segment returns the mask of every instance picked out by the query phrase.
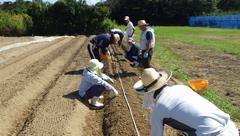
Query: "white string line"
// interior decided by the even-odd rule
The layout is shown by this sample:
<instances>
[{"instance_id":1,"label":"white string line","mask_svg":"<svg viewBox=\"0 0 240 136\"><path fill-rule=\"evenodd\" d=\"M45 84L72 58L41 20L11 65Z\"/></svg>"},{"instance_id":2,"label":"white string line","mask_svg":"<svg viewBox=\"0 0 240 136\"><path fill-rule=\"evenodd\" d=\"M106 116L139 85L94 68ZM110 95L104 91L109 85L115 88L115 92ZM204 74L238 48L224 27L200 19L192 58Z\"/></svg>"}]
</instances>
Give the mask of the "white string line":
<instances>
[{"instance_id":1,"label":"white string line","mask_svg":"<svg viewBox=\"0 0 240 136\"><path fill-rule=\"evenodd\" d=\"M124 87L123 88L123 84L118 70L116 66L117 75L118 73L118 78L120 82L121 87L124 97L125 101L127 104L128 109L130 113L131 117L135 130L137 134L137 136L140 136L140 134L137 127L136 122L134 118L134 116L130 105L127 98ZM111 47L113 52L111 56L112 56L112 60L113 58L113 53L115 56L115 52L113 51L113 47Z\"/></svg>"},{"instance_id":2,"label":"white string line","mask_svg":"<svg viewBox=\"0 0 240 136\"><path fill-rule=\"evenodd\" d=\"M132 110L129 103L124 89L121 78L120 77L119 71L117 70L118 77L120 82L121 86L124 96L126 102L131 116L134 126L135 129L137 133L137 136L140 136L140 134L137 127L135 120L133 115Z\"/></svg>"}]
</instances>

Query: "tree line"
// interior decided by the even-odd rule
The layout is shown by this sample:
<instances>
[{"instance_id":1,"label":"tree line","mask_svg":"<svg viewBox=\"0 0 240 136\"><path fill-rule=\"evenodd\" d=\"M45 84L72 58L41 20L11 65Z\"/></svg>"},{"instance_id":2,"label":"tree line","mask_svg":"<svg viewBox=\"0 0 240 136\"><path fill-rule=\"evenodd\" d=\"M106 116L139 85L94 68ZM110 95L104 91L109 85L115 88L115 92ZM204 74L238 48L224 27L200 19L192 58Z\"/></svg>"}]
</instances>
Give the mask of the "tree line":
<instances>
[{"instance_id":1,"label":"tree line","mask_svg":"<svg viewBox=\"0 0 240 136\"><path fill-rule=\"evenodd\" d=\"M29 35L73 35L86 34L86 35L108 31L112 23L108 18L110 14L110 11L108 7L99 5L91 6L87 5L84 0L59 0L53 4L44 2L41 0L26 1L22 0L16 0L16 2L5 2L0 5L0 34L3 35L24 35L22 34ZM8 17L21 23L16 24L25 24L25 26L20 29L16 29L11 25L10 26L7 24L12 24L15 21L6 21ZM15 17L18 16L19 20Z\"/></svg>"},{"instance_id":2,"label":"tree line","mask_svg":"<svg viewBox=\"0 0 240 136\"><path fill-rule=\"evenodd\" d=\"M189 16L193 16L210 15L212 14L217 15L221 15L225 13L240 13L240 0L140 0L142 1L136 0L107 0L101 4L105 5L109 7L111 12L110 17L115 20L119 23L123 23L122 19L125 15L129 15L132 19L133 22L137 22L137 20L142 19L146 19L150 24L155 25L188 25L188 20Z\"/></svg>"},{"instance_id":3,"label":"tree line","mask_svg":"<svg viewBox=\"0 0 240 136\"><path fill-rule=\"evenodd\" d=\"M109 29L114 27L115 23L110 20L115 20L119 25L124 23L123 19L125 15L130 16L132 21L136 23L137 20L144 19L152 25L188 25L188 16L212 15L210 14L219 15L227 13L240 13L240 0L140 0L107 0L100 2L95 5L87 5L86 0L59 0L53 4L39 0L26 1L24 0L16 0L16 2L8 2L0 3L0 35L73 35L84 34L86 35L107 32Z\"/></svg>"}]
</instances>

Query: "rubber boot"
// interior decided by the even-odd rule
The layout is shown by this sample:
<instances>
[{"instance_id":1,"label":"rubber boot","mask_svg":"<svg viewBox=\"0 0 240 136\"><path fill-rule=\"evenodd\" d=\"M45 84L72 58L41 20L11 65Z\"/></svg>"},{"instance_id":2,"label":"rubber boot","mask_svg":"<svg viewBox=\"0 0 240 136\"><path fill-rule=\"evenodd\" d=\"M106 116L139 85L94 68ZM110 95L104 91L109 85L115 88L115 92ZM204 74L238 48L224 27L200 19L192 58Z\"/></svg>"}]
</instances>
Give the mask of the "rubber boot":
<instances>
[{"instance_id":1,"label":"rubber boot","mask_svg":"<svg viewBox=\"0 0 240 136\"><path fill-rule=\"evenodd\" d=\"M99 102L98 103L99 97L93 97L91 100L91 106L93 106L99 108L103 107L105 105L103 104Z\"/></svg>"}]
</instances>

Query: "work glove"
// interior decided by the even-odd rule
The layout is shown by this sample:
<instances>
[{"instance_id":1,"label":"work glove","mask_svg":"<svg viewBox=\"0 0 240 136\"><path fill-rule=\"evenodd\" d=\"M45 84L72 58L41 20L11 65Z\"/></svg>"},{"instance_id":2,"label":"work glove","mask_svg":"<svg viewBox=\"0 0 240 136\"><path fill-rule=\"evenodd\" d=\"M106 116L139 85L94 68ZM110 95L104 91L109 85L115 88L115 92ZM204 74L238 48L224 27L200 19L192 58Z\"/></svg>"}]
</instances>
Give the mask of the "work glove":
<instances>
[{"instance_id":1,"label":"work glove","mask_svg":"<svg viewBox=\"0 0 240 136\"><path fill-rule=\"evenodd\" d=\"M114 80L105 74L102 74L101 76L103 80L112 82L113 84L114 82Z\"/></svg>"},{"instance_id":2,"label":"work glove","mask_svg":"<svg viewBox=\"0 0 240 136\"><path fill-rule=\"evenodd\" d=\"M148 50L144 52L143 57L143 58L147 59L145 58L148 58L148 54L149 56Z\"/></svg>"},{"instance_id":3,"label":"work glove","mask_svg":"<svg viewBox=\"0 0 240 136\"><path fill-rule=\"evenodd\" d=\"M113 89L113 93L115 96L119 96L119 94L117 90L115 89Z\"/></svg>"}]
</instances>

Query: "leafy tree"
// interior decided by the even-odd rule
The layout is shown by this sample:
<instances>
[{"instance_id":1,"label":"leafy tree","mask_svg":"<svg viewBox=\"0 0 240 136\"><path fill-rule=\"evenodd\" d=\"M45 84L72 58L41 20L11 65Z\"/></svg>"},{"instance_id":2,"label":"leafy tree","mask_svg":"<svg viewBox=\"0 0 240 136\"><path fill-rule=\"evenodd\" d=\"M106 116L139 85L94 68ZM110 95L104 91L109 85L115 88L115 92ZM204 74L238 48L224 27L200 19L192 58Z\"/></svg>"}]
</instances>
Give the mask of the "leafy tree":
<instances>
[{"instance_id":1,"label":"leafy tree","mask_svg":"<svg viewBox=\"0 0 240 136\"><path fill-rule=\"evenodd\" d=\"M232 11L236 10L240 10L240 0L220 0L217 6L218 8L224 11L227 11L234 10Z\"/></svg>"},{"instance_id":2,"label":"leafy tree","mask_svg":"<svg viewBox=\"0 0 240 136\"><path fill-rule=\"evenodd\" d=\"M133 18L132 19L133 22L137 22L137 20L141 19L145 19L149 22L154 25L164 24L165 25L174 25L178 24L186 25L187 23L188 17L194 15L202 15L206 13L212 12L217 9L216 8L216 4L217 0L141 0L143 1L134 0L128 1L130 0L107 0L107 1L103 3L110 8L111 12L111 18L115 20L119 23L123 23L123 18L126 14Z\"/></svg>"}]
</instances>

